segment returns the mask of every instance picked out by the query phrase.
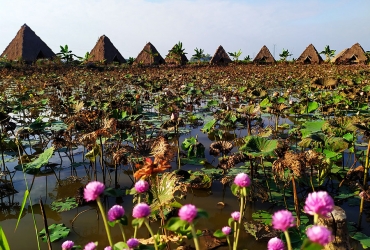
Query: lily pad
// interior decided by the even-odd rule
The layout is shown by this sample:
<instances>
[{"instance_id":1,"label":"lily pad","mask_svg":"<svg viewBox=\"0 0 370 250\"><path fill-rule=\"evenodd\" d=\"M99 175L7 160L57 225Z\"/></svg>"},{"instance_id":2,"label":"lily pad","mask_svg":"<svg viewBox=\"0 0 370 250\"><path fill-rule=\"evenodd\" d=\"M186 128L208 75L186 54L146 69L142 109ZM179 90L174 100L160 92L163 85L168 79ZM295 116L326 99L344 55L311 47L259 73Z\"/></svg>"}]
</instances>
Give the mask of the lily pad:
<instances>
[{"instance_id":1,"label":"lily pad","mask_svg":"<svg viewBox=\"0 0 370 250\"><path fill-rule=\"evenodd\" d=\"M64 226L66 225L62 224L53 224L48 227L48 228L50 239L51 242L58 241L56 240L62 239L68 236L70 229ZM39 237L43 238L42 239L42 241L47 242L47 238L45 233L45 229L44 229L39 232Z\"/></svg>"}]
</instances>

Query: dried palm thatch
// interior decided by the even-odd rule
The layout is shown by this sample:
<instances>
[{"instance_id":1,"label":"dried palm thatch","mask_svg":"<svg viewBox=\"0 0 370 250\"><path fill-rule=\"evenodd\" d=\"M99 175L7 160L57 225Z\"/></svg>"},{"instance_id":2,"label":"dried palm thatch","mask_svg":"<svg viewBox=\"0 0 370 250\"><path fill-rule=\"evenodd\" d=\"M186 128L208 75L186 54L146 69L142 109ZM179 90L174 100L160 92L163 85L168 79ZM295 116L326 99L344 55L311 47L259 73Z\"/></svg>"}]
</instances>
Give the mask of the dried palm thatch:
<instances>
[{"instance_id":1,"label":"dried palm thatch","mask_svg":"<svg viewBox=\"0 0 370 250\"><path fill-rule=\"evenodd\" d=\"M221 45L217 48L217 49L215 53L211 59L210 62L210 64L227 64L232 62L232 61L229 56Z\"/></svg>"},{"instance_id":2,"label":"dried palm thatch","mask_svg":"<svg viewBox=\"0 0 370 250\"><path fill-rule=\"evenodd\" d=\"M323 62L323 60L322 58L316 49L311 43L303 52L298 58L296 61L297 63L310 64L318 64Z\"/></svg>"},{"instance_id":3,"label":"dried palm thatch","mask_svg":"<svg viewBox=\"0 0 370 250\"><path fill-rule=\"evenodd\" d=\"M365 64L367 59L365 52L359 43L356 43L350 48L345 49L332 59L331 62L338 64Z\"/></svg>"},{"instance_id":4,"label":"dried palm thatch","mask_svg":"<svg viewBox=\"0 0 370 250\"><path fill-rule=\"evenodd\" d=\"M166 64L172 64L187 65L185 64L189 61L185 54L179 55L175 54L170 50L169 54L166 56L165 60ZM172 48L174 49L176 45Z\"/></svg>"},{"instance_id":5,"label":"dried palm thatch","mask_svg":"<svg viewBox=\"0 0 370 250\"><path fill-rule=\"evenodd\" d=\"M90 53L90 57L89 61L105 61L105 63L110 63L115 62L122 63L126 63L126 61L107 36L103 35L99 39L94 47L91 51Z\"/></svg>"},{"instance_id":6,"label":"dried palm thatch","mask_svg":"<svg viewBox=\"0 0 370 250\"><path fill-rule=\"evenodd\" d=\"M256 56L253 61L254 63L263 64L274 63L276 62L274 58L267 47L264 45Z\"/></svg>"},{"instance_id":7,"label":"dried palm thatch","mask_svg":"<svg viewBox=\"0 0 370 250\"><path fill-rule=\"evenodd\" d=\"M24 24L17 33L15 37L10 43L1 55L1 57L6 55L8 60L17 60L21 59L28 63L36 61L38 59L48 58L50 59L55 57L55 53L41 40L30 27Z\"/></svg>"},{"instance_id":8,"label":"dried palm thatch","mask_svg":"<svg viewBox=\"0 0 370 250\"><path fill-rule=\"evenodd\" d=\"M136 65L140 64L145 65L158 65L163 64L166 62L165 61L154 46L153 46L150 42L146 44L143 49L138 55L133 64Z\"/></svg>"}]
</instances>

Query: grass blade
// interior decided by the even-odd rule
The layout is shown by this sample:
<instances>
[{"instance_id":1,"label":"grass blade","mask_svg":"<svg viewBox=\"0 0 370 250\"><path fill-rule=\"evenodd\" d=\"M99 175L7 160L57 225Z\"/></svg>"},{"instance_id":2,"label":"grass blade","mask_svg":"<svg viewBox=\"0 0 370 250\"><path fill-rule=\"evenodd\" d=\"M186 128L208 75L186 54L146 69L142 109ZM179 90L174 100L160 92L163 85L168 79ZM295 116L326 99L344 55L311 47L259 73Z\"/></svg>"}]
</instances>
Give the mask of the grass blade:
<instances>
[{"instance_id":1,"label":"grass blade","mask_svg":"<svg viewBox=\"0 0 370 250\"><path fill-rule=\"evenodd\" d=\"M27 199L29 195L29 191L28 189L26 190L25 191L21 207L19 215L17 221L15 229L15 232L17 228L23 212Z\"/></svg>"},{"instance_id":2,"label":"grass blade","mask_svg":"<svg viewBox=\"0 0 370 250\"><path fill-rule=\"evenodd\" d=\"M3 232L1 225L0 228L0 249L3 250L10 250L10 248L6 237L4 231Z\"/></svg>"}]
</instances>

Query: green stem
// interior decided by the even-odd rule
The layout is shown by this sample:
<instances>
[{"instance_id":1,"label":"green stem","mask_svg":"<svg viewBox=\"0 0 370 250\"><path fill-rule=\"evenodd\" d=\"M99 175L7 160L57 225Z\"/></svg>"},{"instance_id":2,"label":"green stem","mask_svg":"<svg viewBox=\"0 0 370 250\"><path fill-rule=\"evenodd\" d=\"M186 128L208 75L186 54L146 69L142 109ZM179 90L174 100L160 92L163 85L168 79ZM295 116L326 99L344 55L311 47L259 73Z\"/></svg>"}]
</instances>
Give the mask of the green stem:
<instances>
[{"instance_id":1,"label":"green stem","mask_svg":"<svg viewBox=\"0 0 370 250\"><path fill-rule=\"evenodd\" d=\"M230 242L230 238L228 234L226 237L228 245L229 250L232 250Z\"/></svg>"},{"instance_id":2,"label":"green stem","mask_svg":"<svg viewBox=\"0 0 370 250\"><path fill-rule=\"evenodd\" d=\"M99 197L96 200L102 216L104 224L106 231L110 246L114 247L113 246L113 241L112 241L109 227L106 216L104 209Z\"/></svg>"},{"instance_id":3,"label":"green stem","mask_svg":"<svg viewBox=\"0 0 370 250\"><path fill-rule=\"evenodd\" d=\"M121 223L119 223L119 225L122 235L124 242L126 242L126 239L123 227Z\"/></svg>"},{"instance_id":4,"label":"green stem","mask_svg":"<svg viewBox=\"0 0 370 250\"><path fill-rule=\"evenodd\" d=\"M195 247L196 250L200 250L200 248L198 238L196 232L195 227L193 223L190 224L193 238Z\"/></svg>"},{"instance_id":5,"label":"green stem","mask_svg":"<svg viewBox=\"0 0 370 250\"><path fill-rule=\"evenodd\" d=\"M284 230L284 234L286 239L288 250L292 250L292 249L289 233L287 229L285 232Z\"/></svg>"},{"instance_id":6,"label":"green stem","mask_svg":"<svg viewBox=\"0 0 370 250\"><path fill-rule=\"evenodd\" d=\"M236 237L234 240L234 244L233 249L236 250L237 250L238 243L240 232L240 228L243 216L244 208L244 196L242 193L240 196L241 201L240 204L240 217L239 217L237 230Z\"/></svg>"},{"instance_id":7,"label":"green stem","mask_svg":"<svg viewBox=\"0 0 370 250\"><path fill-rule=\"evenodd\" d=\"M234 231L233 244L234 247L235 243L237 230L237 226L238 222L236 221L234 221Z\"/></svg>"},{"instance_id":8,"label":"green stem","mask_svg":"<svg viewBox=\"0 0 370 250\"><path fill-rule=\"evenodd\" d=\"M314 225L317 225L318 221L319 215L315 213L314 216Z\"/></svg>"},{"instance_id":9,"label":"green stem","mask_svg":"<svg viewBox=\"0 0 370 250\"><path fill-rule=\"evenodd\" d=\"M146 222L144 222L149 232L153 239L154 243L155 250L158 250L156 239L154 236L153 232L146 218L145 221Z\"/></svg>"},{"instance_id":10,"label":"green stem","mask_svg":"<svg viewBox=\"0 0 370 250\"><path fill-rule=\"evenodd\" d=\"M134 229L134 238L136 238L138 228L137 224ZM138 194L138 203L136 204L140 204L141 200L141 194Z\"/></svg>"}]
</instances>

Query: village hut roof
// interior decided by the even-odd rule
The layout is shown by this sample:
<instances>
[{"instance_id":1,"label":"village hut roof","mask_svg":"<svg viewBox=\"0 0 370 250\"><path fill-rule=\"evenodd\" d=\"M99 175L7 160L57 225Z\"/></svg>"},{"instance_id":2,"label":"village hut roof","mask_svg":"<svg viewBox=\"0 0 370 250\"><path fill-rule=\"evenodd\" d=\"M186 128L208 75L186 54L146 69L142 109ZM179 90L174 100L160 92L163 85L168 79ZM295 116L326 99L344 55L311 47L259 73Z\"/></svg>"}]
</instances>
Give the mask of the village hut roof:
<instances>
[{"instance_id":1,"label":"village hut roof","mask_svg":"<svg viewBox=\"0 0 370 250\"><path fill-rule=\"evenodd\" d=\"M165 61L154 46L150 43L150 42L146 44L143 49L138 55L134 62L134 64L152 65L153 64L157 65L166 63L165 62Z\"/></svg>"},{"instance_id":2,"label":"village hut roof","mask_svg":"<svg viewBox=\"0 0 370 250\"><path fill-rule=\"evenodd\" d=\"M274 63L276 62L274 58L267 47L264 45L256 56L253 61L255 63Z\"/></svg>"},{"instance_id":3,"label":"village hut roof","mask_svg":"<svg viewBox=\"0 0 370 250\"><path fill-rule=\"evenodd\" d=\"M210 62L212 64L226 64L232 62L232 61L229 56L221 45L217 48L217 49L215 53L211 59Z\"/></svg>"},{"instance_id":4,"label":"village hut roof","mask_svg":"<svg viewBox=\"0 0 370 250\"><path fill-rule=\"evenodd\" d=\"M185 54L182 54L180 60L177 60L180 58L178 58L179 56L172 53L171 50L175 48L176 45L174 45L174 47L170 50L168 55L166 56L165 60L166 64L176 64L181 63L179 64L184 65L189 61Z\"/></svg>"},{"instance_id":5,"label":"village hut roof","mask_svg":"<svg viewBox=\"0 0 370 250\"><path fill-rule=\"evenodd\" d=\"M363 64L366 62L367 58L365 52L359 43L356 43L350 48L345 49L332 59L331 62L338 64Z\"/></svg>"},{"instance_id":6,"label":"village hut roof","mask_svg":"<svg viewBox=\"0 0 370 250\"><path fill-rule=\"evenodd\" d=\"M105 60L106 63L118 62L119 63L126 63L126 61L124 58L116 48L111 41L107 36L103 35L99 39L94 47L91 51L90 53L90 57L89 61L101 61Z\"/></svg>"},{"instance_id":7,"label":"village hut roof","mask_svg":"<svg viewBox=\"0 0 370 250\"><path fill-rule=\"evenodd\" d=\"M12 60L17 60L21 59L27 62L32 62L38 59L43 58L54 58L55 54L41 39L30 27L24 24L17 33L15 37L6 48L2 54L1 53L1 57L6 55L7 59Z\"/></svg>"},{"instance_id":8,"label":"village hut roof","mask_svg":"<svg viewBox=\"0 0 370 250\"><path fill-rule=\"evenodd\" d=\"M316 49L311 43L303 52L298 58L296 61L297 63L312 64L318 64L324 61Z\"/></svg>"}]
</instances>

